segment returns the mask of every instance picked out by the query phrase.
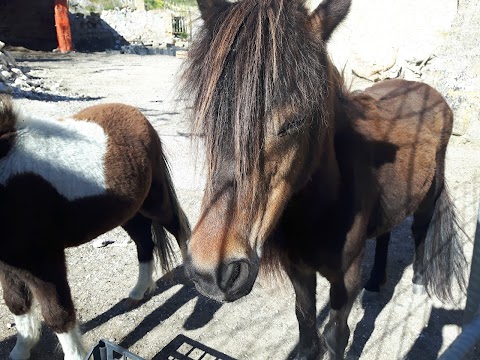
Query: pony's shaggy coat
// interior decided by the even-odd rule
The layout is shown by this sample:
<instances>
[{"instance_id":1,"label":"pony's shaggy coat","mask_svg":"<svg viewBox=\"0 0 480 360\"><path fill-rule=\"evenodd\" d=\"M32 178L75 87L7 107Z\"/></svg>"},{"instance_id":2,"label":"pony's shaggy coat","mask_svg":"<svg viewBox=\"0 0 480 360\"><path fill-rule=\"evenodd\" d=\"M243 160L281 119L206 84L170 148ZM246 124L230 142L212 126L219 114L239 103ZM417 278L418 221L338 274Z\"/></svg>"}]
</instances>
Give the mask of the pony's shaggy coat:
<instances>
[{"instance_id":1,"label":"pony's shaggy coat","mask_svg":"<svg viewBox=\"0 0 480 360\"><path fill-rule=\"evenodd\" d=\"M452 298L451 286L456 279L463 285L464 260L456 230L455 213L444 182L444 168L446 147L452 130L453 114L442 96L428 85L402 80L394 80L378 83L362 92L350 92L343 85L342 78L328 58L326 44L332 32L348 13L351 0L325 0L312 12L307 11L303 0L243 0L233 3L222 0L197 0L205 24L192 44L184 75L184 90L192 96L193 133L202 135L205 144L208 173L201 214L188 245L186 268L200 292L222 301L232 301L250 293L261 264L275 271L279 266L286 271L295 289L300 335L297 359L318 359L325 350L342 359L350 334L347 318L360 287L362 257L367 237L379 237L374 271L366 287L377 291L385 279L385 266L390 230L413 213L412 231L415 242L414 283L443 299ZM317 271L330 281L330 316L321 341L317 338L315 296Z\"/></svg>"}]
</instances>

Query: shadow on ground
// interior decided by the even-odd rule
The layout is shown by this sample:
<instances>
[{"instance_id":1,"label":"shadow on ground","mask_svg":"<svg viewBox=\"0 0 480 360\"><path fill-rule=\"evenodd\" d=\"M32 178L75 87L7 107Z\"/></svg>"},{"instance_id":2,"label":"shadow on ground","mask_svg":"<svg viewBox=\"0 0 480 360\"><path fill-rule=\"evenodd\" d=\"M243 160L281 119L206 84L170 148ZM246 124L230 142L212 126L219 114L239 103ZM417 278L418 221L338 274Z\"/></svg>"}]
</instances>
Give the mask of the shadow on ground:
<instances>
[{"instance_id":1,"label":"shadow on ground","mask_svg":"<svg viewBox=\"0 0 480 360\"><path fill-rule=\"evenodd\" d=\"M184 322L183 327L186 330L200 329L210 322L222 305L198 294L191 283L184 275L183 267L179 266L158 280L156 289L152 296L162 294L174 286L179 285L184 285L164 303L149 314L144 317L141 322L119 341L120 346L127 349L142 339L152 330L175 313L191 300L198 297L194 309ZM375 328L375 321L387 304L392 298L396 287L403 275L405 268L411 263L413 255L413 247L412 240L399 238L398 235L408 233L409 222L405 222L399 229L394 231L391 246L389 250L389 277L387 283L379 293L361 292L359 302L365 310L363 317L356 324L351 334L352 342L345 358L352 360L360 358ZM442 329L447 325L453 324L460 325L462 320L462 310L447 310L434 307L431 312L428 324L419 335L405 358L409 360L419 359L428 360L437 358L443 342ZM82 332L86 333L100 326L113 318L142 306L149 298L133 306L127 306L124 298L109 309L81 325ZM55 335L44 326L40 343L32 352L32 360L43 359L45 354L52 354L49 358L53 360L62 360L63 356ZM368 277L374 253L374 241L369 241L367 247L364 270L364 281ZM7 355L15 343L15 337L11 336L0 342L0 358ZM328 319L329 305L324 305L318 312L317 318L318 326L321 329ZM295 347L286 359L293 359L296 352Z\"/></svg>"}]
</instances>

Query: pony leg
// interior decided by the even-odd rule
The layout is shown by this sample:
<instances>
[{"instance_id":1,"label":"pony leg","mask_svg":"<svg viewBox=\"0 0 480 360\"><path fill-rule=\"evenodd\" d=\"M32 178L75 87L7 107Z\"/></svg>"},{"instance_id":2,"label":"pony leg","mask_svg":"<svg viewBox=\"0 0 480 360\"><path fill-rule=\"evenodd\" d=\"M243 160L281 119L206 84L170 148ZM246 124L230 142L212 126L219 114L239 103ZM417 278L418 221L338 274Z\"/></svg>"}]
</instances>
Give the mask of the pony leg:
<instances>
[{"instance_id":1,"label":"pony leg","mask_svg":"<svg viewBox=\"0 0 480 360\"><path fill-rule=\"evenodd\" d=\"M413 264L413 270L414 274L412 279L413 285L413 293L420 295L426 293L425 285L426 285L424 277L425 268L424 259L425 242L430 221L431 221L433 213L433 207L429 212L417 212L414 214L414 218L412 226L412 233L415 243L415 252Z\"/></svg>"},{"instance_id":2,"label":"pony leg","mask_svg":"<svg viewBox=\"0 0 480 360\"><path fill-rule=\"evenodd\" d=\"M129 292L129 299L133 302L137 302L143 299L147 295L155 290L156 284L153 279L154 263L154 247L155 245L152 239L151 227L152 221L138 213L135 216L122 226L136 244L137 250L137 256L139 263L139 272L137 282L133 289Z\"/></svg>"},{"instance_id":3,"label":"pony leg","mask_svg":"<svg viewBox=\"0 0 480 360\"><path fill-rule=\"evenodd\" d=\"M8 308L14 314L14 318L17 330L17 340L15 345L9 356L13 360L18 360L29 359L31 350L37 343L40 336L40 321L32 305L33 298L30 290L25 283L16 275L12 271L0 271L0 280L3 291L3 297Z\"/></svg>"},{"instance_id":4,"label":"pony leg","mask_svg":"<svg viewBox=\"0 0 480 360\"><path fill-rule=\"evenodd\" d=\"M294 288L296 299L296 315L299 327L299 335L298 352L294 360L314 360L319 356L320 350L320 344L317 330L316 315L316 272L312 271L303 271L296 269L289 269L288 274Z\"/></svg>"},{"instance_id":5,"label":"pony leg","mask_svg":"<svg viewBox=\"0 0 480 360\"><path fill-rule=\"evenodd\" d=\"M32 274L32 280L29 280L28 284L39 303L45 323L56 333L63 350L65 360L83 360L86 354L76 322L75 310L67 280L67 276L65 262L65 257L62 251L61 255L53 259L48 259L38 267L38 273Z\"/></svg>"},{"instance_id":6,"label":"pony leg","mask_svg":"<svg viewBox=\"0 0 480 360\"><path fill-rule=\"evenodd\" d=\"M388 248L390 240L391 235L390 231L380 236L376 239L375 258L370 277L364 287L367 291L376 292L380 292L380 287L386 283L386 269L388 253Z\"/></svg>"},{"instance_id":7,"label":"pony leg","mask_svg":"<svg viewBox=\"0 0 480 360\"><path fill-rule=\"evenodd\" d=\"M347 323L347 320L354 302L359 292L361 285L361 267L363 256L363 249L352 261L342 277L338 280L331 282L330 295L330 300L331 308L328 322L325 327L324 332L324 339L330 353L334 359L343 359L346 346L347 346L350 334L350 330Z\"/></svg>"},{"instance_id":8,"label":"pony leg","mask_svg":"<svg viewBox=\"0 0 480 360\"><path fill-rule=\"evenodd\" d=\"M83 360L86 355L86 352L84 348L81 335L77 325L65 332L60 333L56 333L58 340L62 347L64 354L64 360Z\"/></svg>"},{"instance_id":9,"label":"pony leg","mask_svg":"<svg viewBox=\"0 0 480 360\"><path fill-rule=\"evenodd\" d=\"M425 285L426 287L425 270L425 243L427 234L433 215L435 207L435 197L436 179L434 178L425 197L413 215L413 221L411 229L415 245L415 252L413 264L413 270L414 274L412 279L413 285L412 289L414 294L423 294L426 292Z\"/></svg>"}]
</instances>

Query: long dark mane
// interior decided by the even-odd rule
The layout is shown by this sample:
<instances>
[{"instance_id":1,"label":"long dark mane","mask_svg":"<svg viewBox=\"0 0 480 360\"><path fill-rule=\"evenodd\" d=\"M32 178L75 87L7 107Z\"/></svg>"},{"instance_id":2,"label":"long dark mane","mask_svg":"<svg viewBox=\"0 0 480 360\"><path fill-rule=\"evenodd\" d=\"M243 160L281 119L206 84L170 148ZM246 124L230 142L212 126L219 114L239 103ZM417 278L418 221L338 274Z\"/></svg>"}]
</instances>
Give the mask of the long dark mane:
<instances>
[{"instance_id":1,"label":"long dark mane","mask_svg":"<svg viewBox=\"0 0 480 360\"><path fill-rule=\"evenodd\" d=\"M327 79L325 47L322 41L309 31L308 14L302 1L278 0L245 0L230 4L213 19L208 20L199 32L191 50L183 76L184 85L183 90L192 96L193 133L204 135L207 158L209 180L223 159L235 159L235 186L242 187L243 177L262 167L262 150L266 131L278 131L278 129L267 129L265 119L279 111L286 121L298 118L307 119L316 114L317 121L324 121L325 117L322 109L327 93Z\"/></svg>"}]
</instances>

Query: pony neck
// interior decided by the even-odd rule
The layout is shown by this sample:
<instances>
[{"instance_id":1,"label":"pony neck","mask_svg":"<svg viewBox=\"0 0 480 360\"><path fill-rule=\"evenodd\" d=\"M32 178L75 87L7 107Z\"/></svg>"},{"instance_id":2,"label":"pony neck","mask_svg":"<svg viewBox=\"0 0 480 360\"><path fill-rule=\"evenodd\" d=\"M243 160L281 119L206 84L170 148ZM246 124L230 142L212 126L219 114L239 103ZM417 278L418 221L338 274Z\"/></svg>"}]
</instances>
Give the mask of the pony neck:
<instances>
[{"instance_id":1,"label":"pony neck","mask_svg":"<svg viewBox=\"0 0 480 360\"><path fill-rule=\"evenodd\" d=\"M319 145L318 153L320 154L319 161L313 176L316 180L317 184L320 184L322 191L322 197L326 204L337 201L341 182L341 177L335 149L335 137L338 127L341 127L345 121L345 113L342 102L346 91L343 84L343 78L334 65L330 63L329 70L329 83L332 87L329 89L327 102L330 109L329 114L327 131L323 136L323 140ZM325 128L320 130L324 132Z\"/></svg>"}]
</instances>

